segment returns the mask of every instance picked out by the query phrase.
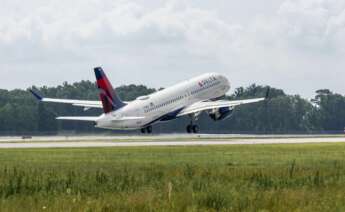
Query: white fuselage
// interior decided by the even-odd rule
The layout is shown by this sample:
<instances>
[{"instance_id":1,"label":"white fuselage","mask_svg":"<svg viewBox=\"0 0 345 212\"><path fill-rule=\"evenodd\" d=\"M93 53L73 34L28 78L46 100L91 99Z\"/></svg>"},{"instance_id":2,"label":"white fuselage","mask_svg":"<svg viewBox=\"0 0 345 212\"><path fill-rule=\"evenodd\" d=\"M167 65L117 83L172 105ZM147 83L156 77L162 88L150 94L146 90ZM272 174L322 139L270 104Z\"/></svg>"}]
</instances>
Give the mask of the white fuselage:
<instances>
[{"instance_id":1,"label":"white fuselage","mask_svg":"<svg viewBox=\"0 0 345 212\"><path fill-rule=\"evenodd\" d=\"M230 84L226 77L215 73L209 73L183 82L150 95L139 98L129 103L125 106L111 113L101 115L97 121L96 127L107 129L122 129L120 130L129 129L140 129L144 127L170 118L173 119L180 111L189 106L196 103L213 99L223 96L230 90ZM122 120L123 117L133 117L131 118L126 118Z\"/></svg>"}]
</instances>

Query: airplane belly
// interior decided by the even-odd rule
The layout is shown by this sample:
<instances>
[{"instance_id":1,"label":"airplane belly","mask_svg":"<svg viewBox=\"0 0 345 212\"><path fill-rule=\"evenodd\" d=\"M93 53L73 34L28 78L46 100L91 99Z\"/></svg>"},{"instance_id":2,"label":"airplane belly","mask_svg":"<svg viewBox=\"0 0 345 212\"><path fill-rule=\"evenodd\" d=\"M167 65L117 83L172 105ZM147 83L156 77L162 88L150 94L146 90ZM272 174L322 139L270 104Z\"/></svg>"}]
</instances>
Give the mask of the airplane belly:
<instances>
[{"instance_id":1,"label":"airplane belly","mask_svg":"<svg viewBox=\"0 0 345 212\"><path fill-rule=\"evenodd\" d=\"M98 123L96 127L100 128L109 129L124 130L129 129L127 130L134 129L139 129L144 125L146 121L144 120L111 120L113 121L102 122Z\"/></svg>"}]
</instances>

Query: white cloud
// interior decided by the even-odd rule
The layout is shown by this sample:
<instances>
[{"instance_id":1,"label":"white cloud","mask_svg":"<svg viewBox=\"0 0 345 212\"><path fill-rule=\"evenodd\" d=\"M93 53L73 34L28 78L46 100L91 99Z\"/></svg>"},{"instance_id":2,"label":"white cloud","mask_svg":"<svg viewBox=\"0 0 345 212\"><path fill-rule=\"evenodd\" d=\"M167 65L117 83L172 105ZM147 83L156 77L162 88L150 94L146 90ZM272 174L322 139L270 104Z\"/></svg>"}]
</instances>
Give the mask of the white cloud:
<instances>
[{"instance_id":1,"label":"white cloud","mask_svg":"<svg viewBox=\"0 0 345 212\"><path fill-rule=\"evenodd\" d=\"M286 89L290 92L310 96L315 89L325 86L340 92L345 91L338 76L345 76L341 71L345 68L345 62L333 63L342 59L345 49L345 2L341 0L282 0L280 7L262 14L262 3L246 2L240 7L238 1L221 1L219 5L202 1L203 7L199 7L196 1L184 1L180 0L168 1L139 1L117 0L76 0L71 2L66 0L52 1L33 0L25 2L17 0L11 1L3 0L3 5L0 11L0 57L2 61L0 68L18 75L18 84L9 84L5 77L1 83L5 87L26 87L32 84L41 84L45 82L56 85L65 80L76 81L82 78L92 79L91 66L102 64L113 71L109 73L115 84L121 84L125 81L129 83L143 83L158 87L207 71L216 71L226 74L235 82L235 86L256 82L269 84ZM245 23L228 16L220 6L224 4L237 4L235 8L242 8L245 12L249 3L252 8L258 5L260 13L247 17ZM69 76L61 75L61 70L69 70ZM149 76L165 76L159 81ZM324 71L331 69L336 76ZM326 76L331 83L323 83ZM37 79L33 74L43 76ZM309 81L305 82L305 77L310 77Z\"/></svg>"},{"instance_id":2,"label":"white cloud","mask_svg":"<svg viewBox=\"0 0 345 212\"><path fill-rule=\"evenodd\" d=\"M315 50L319 49L323 51L332 50L337 50L344 51L345 49L344 43L339 43L339 36L344 35L345 23L345 2L341 0L288 0L283 3L278 12L279 22L281 29L281 33L285 35L287 38L292 40L296 45Z\"/></svg>"}]
</instances>

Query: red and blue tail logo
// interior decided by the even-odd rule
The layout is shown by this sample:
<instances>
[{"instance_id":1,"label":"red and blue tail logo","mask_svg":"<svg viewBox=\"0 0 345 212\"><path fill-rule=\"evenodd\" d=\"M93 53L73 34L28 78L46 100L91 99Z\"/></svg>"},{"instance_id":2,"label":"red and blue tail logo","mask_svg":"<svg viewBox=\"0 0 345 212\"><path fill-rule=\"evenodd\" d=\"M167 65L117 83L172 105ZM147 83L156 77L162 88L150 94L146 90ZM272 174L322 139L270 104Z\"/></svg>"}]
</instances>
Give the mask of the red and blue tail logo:
<instances>
[{"instance_id":1,"label":"red and blue tail logo","mask_svg":"<svg viewBox=\"0 0 345 212\"><path fill-rule=\"evenodd\" d=\"M115 91L101 67L96 67L94 69L97 81L97 85L100 91L100 99L102 102L104 113L109 113L123 107L125 105L118 96Z\"/></svg>"}]
</instances>

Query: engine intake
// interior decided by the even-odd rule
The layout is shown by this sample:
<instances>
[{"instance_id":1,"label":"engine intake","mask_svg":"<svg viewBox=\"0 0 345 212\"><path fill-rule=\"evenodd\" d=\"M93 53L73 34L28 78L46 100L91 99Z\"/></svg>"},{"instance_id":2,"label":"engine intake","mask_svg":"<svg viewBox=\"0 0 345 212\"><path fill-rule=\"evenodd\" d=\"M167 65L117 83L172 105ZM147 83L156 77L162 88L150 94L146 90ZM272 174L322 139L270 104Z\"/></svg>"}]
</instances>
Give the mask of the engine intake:
<instances>
[{"instance_id":1,"label":"engine intake","mask_svg":"<svg viewBox=\"0 0 345 212\"><path fill-rule=\"evenodd\" d=\"M214 110L210 112L209 113L210 118L214 120L215 121L219 121L224 120L230 117L233 113L233 108L225 107L221 107L223 108L219 108Z\"/></svg>"}]
</instances>

